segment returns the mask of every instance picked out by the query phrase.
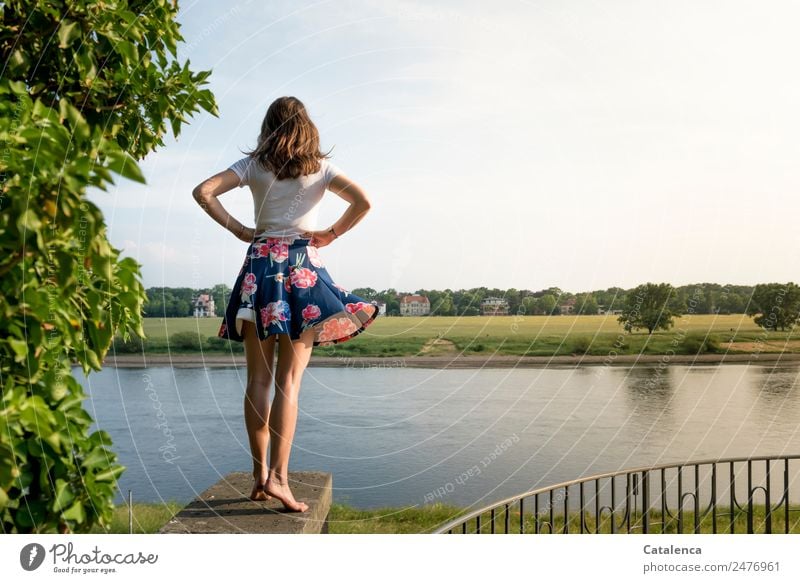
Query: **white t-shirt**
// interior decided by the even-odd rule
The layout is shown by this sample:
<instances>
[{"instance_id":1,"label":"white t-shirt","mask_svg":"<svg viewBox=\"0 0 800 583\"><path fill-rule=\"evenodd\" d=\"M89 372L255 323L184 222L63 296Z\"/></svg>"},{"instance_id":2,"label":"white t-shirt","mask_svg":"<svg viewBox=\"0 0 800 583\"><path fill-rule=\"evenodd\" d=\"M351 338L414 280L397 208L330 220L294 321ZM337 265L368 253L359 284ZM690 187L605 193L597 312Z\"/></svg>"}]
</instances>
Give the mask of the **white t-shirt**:
<instances>
[{"instance_id":1,"label":"white t-shirt","mask_svg":"<svg viewBox=\"0 0 800 583\"><path fill-rule=\"evenodd\" d=\"M272 172L264 169L259 162L248 156L237 161L229 167L240 179L239 188L249 185L253 196L256 235L283 237L297 236L303 232L315 230L319 206L325 192L334 176L342 173L340 169L326 159L320 159L320 170L314 174L304 175L294 179L278 180Z\"/></svg>"}]
</instances>

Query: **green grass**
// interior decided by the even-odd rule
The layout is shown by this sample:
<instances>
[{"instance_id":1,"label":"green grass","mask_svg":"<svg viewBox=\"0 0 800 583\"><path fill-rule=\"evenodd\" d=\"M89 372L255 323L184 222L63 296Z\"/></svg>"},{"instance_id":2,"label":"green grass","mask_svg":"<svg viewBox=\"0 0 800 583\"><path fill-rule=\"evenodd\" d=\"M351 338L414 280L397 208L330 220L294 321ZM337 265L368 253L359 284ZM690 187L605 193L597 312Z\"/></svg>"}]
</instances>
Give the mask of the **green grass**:
<instances>
[{"instance_id":1,"label":"green grass","mask_svg":"<svg viewBox=\"0 0 800 583\"><path fill-rule=\"evenodd\" d=\"M340 534L409 534L430 533L443 524L465 513L460 507L439 503L403 509L399 508L385 507L376 509L362 510L338 503L333 503L328 517L329 533Z\"/></svg>"},{"instance_id":2,"label":"green grass","mask_svg":"<svg viewBox=\"0 0 800 583\"><path fill-rule=\"evenodd\" d=\"M183 504L173 501L169 501L163 504L133 503L133 533L138 534L151 534L155 533L183 508ZM120 505L115 508L109 530L104 530L99 527L94 527L90 533L97 534L107 533L114 534L129 534L129 514L127 505Z\"/></svg>"},{"instance_id":3,"label":"green grass","mask_svg":"<svg viewBox=\"0 0 800 583\"><path fill-rule=\"evenodd\" d=\"M442 525L464 514L465 510L455 506L439 503L404 509L388 507L365 510L357 509L343 504L333 503L328 518L330 533L347 534L408 534L431 533ZM134 504L134 533L154 534L181 509L181 505L175 502L163 504ZM650 516L650 533L655 534L679 533L677 516L666 520L666 528L662 528L661 511L651 511ZM126 506L120 506L115 510L111 528L107 532L97 528L92 533L128 534L128 512ZM765 507L757 505L754 509L754 533L766 533ZM729 533L729 509L720 506L717 511L717 533ZM800 534L800 507L790 507L790 534ZM783 533L785 524L784 511L772 514L772 532ZM746 512L737 511L735 518L735 533L745 533L747 529ZM682 533L694 533L694 513L683 512ZM509 532L519 533L519 513L512 507L509 516ZM505 512L497 509L494 518L496 533L505 532ZM712 518L710 514L700 520L700 533L712 534ZM491 533L491 514L487 512L481 516L481 533ZM631 515L631 533L641 533L641 513ZM580 519L578 515L570 514L569 532L577 534L580 530ZM606 511L601 518L599 529L601 533L611 533L611 525ZM525 512L525 532L532 533L535 529L534 515ZM545 513L539 513L539 530L546 533L549 529L545 522L549 516ZM595 532L596 525L593 514L586 515L586 526L591 532ZM555 531L560 532L564 525L563 516L554 515ZM627 532L627 523L620 524L622 519L617 515L617 532ZM476 520L470 519L467 532L476 532Z\"/></svg>"},{"instance_id":4,"label":"green grass","mask_svg":"<svg viewBox=\"0 0 800 583\"><path fill-rule=\"evenodd\" d=\"M750 317L743 315L691 315L676 318L673 329L649 335L645 332L625 333L614 316L492 316L454 317L380 317L363 333L350 341L331 347L316 347L315 355L348 357L369 356L399 357L425 354L423 347L430 341L440 338L451 343L449 347L438 347L427 354L440 354L446 352L469 355L535 355L542 356L584 354L605 356L613 351L619 354L696 354L701 340L708 335L713 340L710 351L753 352L800 352L800 328L794 332L767 332L755 325ZM150 354L166 353L183 354L243 354L242 343L224 341L215 338L222 318L146 318L144 328L148 338L145 351ZM177 332L190 332L202 343L195 347L180 347L167 339ZM141 347L134 347L133 352L141 352Z\"/></svg>"},{"instance_id":5,"label":"green grass","mask_svg":"<svg viewBox=\"0 0 800 583\"><path fill-rule=\"evenodd\" d=\"M650 510L649 515L649 534L690 534L695 532L694 512L684 510L679 524L677 509L672 509L663 522L661 510ZM607 509L602 515L598 524L592 511L585 514L584 529L592 533L609 534L613 531ZM717 506L717 534L731 534L729 507ZM753 520L753 534L767 534L765 507L754 505ZM777 512L773 511L771 518L771 533L783 533L786 523L784 509ZM734 533L747 534L747 512L737 509L734 515ZM800 534L800 506L790 506L789 534ZM697 526L699 534L713 534L713 517L710 511L702 516ZM630 527L630 534L643 533L642 513L637 511L631 514ZM505 532L505 510L497 509L494 517L495 533ZM570 513L567 533L581 533L580 514ZM619 509L615 518L615 533L628 534L628 525ZM480 533L491 533L492 517L490 511L481 515ZM545 512L539 514L538 527L539 533L550 533L549 514ZM512 506L509 516L509 532L519 533L519 515ZM526 504L524 529L526 533L534 533L536 529L536 521L534 515L528 513ZM554 514L553 529L557 534L564 531L564 515ZM468 522L467 533L478 533L475 517Z\"/></svg>"}]
</instances>

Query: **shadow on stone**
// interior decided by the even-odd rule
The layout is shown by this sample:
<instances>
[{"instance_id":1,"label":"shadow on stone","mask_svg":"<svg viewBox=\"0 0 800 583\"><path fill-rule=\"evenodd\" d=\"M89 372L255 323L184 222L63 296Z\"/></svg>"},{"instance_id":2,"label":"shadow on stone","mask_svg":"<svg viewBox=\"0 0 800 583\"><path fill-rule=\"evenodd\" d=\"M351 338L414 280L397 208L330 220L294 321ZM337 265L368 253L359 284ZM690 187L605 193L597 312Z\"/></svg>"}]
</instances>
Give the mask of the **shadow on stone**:
<instances>
[{"instance_id":1,"label":"shadow on stone","mask_svg":"<svg viewBox=\"0 0 800 583\"><path fill-rule=\"evenodd\" d=\"M328 529L327 518L332 500L332 474L322 472L289 472L289 483L295 498L308 504L308 510L302 513L287 511L281 502L274 498L268 501L255 501L248 499L254 482L250 472L235 472L228 475L202 493L182 510L158 532L165 534L218 533L308 534L327 533Z\"/></svg>"}]
</instances>

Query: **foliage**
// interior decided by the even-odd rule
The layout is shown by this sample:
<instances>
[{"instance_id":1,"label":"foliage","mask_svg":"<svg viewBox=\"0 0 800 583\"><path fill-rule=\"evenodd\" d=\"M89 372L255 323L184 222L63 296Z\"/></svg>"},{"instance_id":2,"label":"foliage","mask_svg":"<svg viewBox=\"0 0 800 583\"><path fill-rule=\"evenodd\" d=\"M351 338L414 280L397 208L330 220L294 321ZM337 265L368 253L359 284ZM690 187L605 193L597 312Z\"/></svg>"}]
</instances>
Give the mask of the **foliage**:
<instances>
[{"instance_id":1,"label":"foliage","mask_svg":"<svg viewBox=\"0 0 800 583\"><path fill-rule=\"evenodd\" d=\"M719 338L714 335L706 334L697 332L693 332L685 335L681 341L681 348L684 353L689 354L715 353L720 350Z\"/></svg>"},{"instance_id":2,"label":"foliage","mask_svg":"<svg viewBox=\"0 0 800 583\"><path fill-rule=\"evenodd\" d=\"M790 282L786 284L773 283L767 284L760 284L755 287L752 298L746 313L750 316L754 316L754 322L759 326L768 330L781 331L794 327L800 320L800 286Z\"/></svg>"},{"instance_id":3,"label":"foliage","mask_svg":"<svg viewBox=\"0 0 800 583\"><path fill-rule=\"evenodd\" d=\"M201 343L200 337L197 332L185 331L177 332L170 336L170 346L175 349L181 350L200 351Z\"/></svg>"},{"instance_id":4,"label":"foliage","mask_svg":"<svg viewBox=\"0 0 800 583\"><path fill-rule=\"evenodd\" d=\"M193 300L197 297L198 293L208 293L204 291L196 291L190 288L177 288L156 287L147 289L148 302L145 311L145 317L185 317L193 315Z\"/></svg>"},{"instance_id":5,"label":"foliage","mask_svg":"<svg viewBox=\"0 0 800 583\"><path fill-rule=\"evenodd\" d=\"M217 114L212 92L200 89L211 72L194 73L174 59L180 36L176 4L167 0L91 2L87 1L11 0L0 4L0 57L5 68L0 83L0 138L2 142L0 202L0 383L3 399L0 411L0 522L3 532L85 532L110 520L117 477L125 469L117 463L108 434L98 430L90 434L92 419L81 407L85 394L70 370L74 360L86 374L99 369L117 331L128 341L133 333L144 338L141 312L146 299L138 263L110 245L102 212L86 198L88 188L108 189L114 174L139 182L145 181L136 162L162 143L168 125L176 137L188 116L199 108Z\"/></svg>"},{"instance_id":6,"label":"foliage","mask_svg":"<svg viewBox=\"0 0 800 583\"><path fill-rule=\"evenodd\" d=\"M675 289L668 283L657 284L647 283L639 286L627 294L624 306L618 320L628 332L642 328L647 329L650 335L656 330L661 329L667 330L673 326L673 317L681 313L674 303Z\"/></svg>"},{"instance_id":7,"label":"foliage","mask_svg":"<svg viewBox=\"0 0 800 583\"><path fill-rule=\"evenodd\" d=\"M578 336L573 339L571 343L571 349L573 353L578 354L588 354L592 346L592 339L587 336Z\"/></svg>"},{"instance_id":8,"label":"foliage","mask_svg":"<svg viewBox=\"0 0 800 583\"><path fill-rule=\"evenodd\" d=\"M119 354L133 354L146 352L149 346L148 340L140 337L136 334L131 334L129 338L125 339L119 336L115 336L112 343L113 351Z\"/></svg>"}]
</instances>

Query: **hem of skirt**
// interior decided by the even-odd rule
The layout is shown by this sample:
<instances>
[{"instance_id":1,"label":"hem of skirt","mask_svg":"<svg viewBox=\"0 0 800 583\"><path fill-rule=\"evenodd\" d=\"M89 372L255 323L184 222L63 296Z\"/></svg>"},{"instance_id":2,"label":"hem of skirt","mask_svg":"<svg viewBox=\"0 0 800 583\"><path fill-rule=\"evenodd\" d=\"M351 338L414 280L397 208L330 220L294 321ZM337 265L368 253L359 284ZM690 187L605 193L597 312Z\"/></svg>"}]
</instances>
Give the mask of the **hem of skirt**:
<instances>
[{"instance_id":1,"label":"hem of skirt","mask_svg":"<svg viewBox=\"0 0 800 583\"><path fill-rule=\"evenodd\" d=\"M330 346L348 341L361 333L371 324L375 321L379 314L380 309L378 305L372 302L371 305L375 306L375 311L367 320L362 323L360 327L349 335L333 340L327 340L319 342L315 340L313 344L314 347L319 346L325 347L326 346Z\"/></svg>"},{"instance_id":2,"label":"hem of skirt","mask_svg":"<svg viewBox=\"0 0 800 583\"><path fill-rule=\"evenodd\" d=\"M359 328L347 336L334 340L328 340L319 342L315 340L313 343L313 347L322 346L330 346L348 341L361 333L371 324L372 324L379 315L380 309L377 304L372 304L376 308L373 314L370 318L363 322ZM243 343L244 339L237 331L234 323L234 328L235 336L231 334L231 329L226 324L225 332L221 334L219 332L217 337L228 340ZM271 335L277 335L281 334L290 336L291 341L300 339L291 336L291 332L286 332L268 332L261 341L268 339ZM237 316L236 320L240 319Z\"/></svg>"}]
</instances>

